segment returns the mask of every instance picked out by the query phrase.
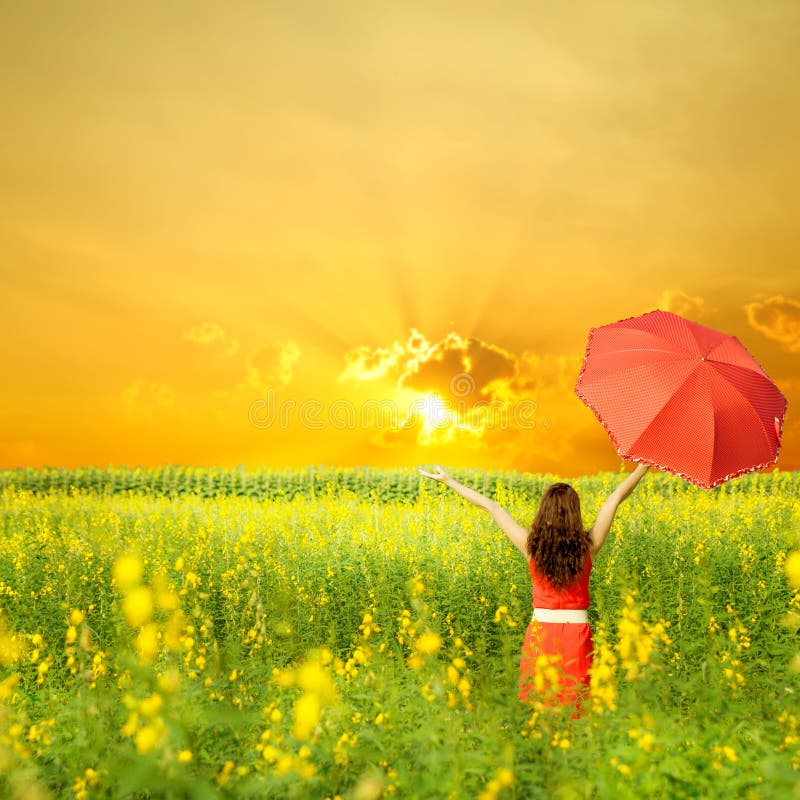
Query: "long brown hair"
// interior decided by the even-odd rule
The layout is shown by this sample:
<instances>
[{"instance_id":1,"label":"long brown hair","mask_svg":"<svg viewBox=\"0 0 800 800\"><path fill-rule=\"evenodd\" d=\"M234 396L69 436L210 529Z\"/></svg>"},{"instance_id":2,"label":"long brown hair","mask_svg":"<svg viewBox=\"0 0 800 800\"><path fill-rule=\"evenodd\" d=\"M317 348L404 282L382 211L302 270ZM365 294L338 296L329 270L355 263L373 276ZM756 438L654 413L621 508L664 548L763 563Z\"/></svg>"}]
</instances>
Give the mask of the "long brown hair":
<instances>
[{"instance_id":1,"label":"long brown hair","mask_svg":"<svg viewBox=\"0 0 800 800\"><path fill-rule=\"evenodd\" d=\"M542 496L539 507L527 538L526 546L536 568L556 588L566 587L583 569L591 543L591 533L584 529L578 494L570 484L559 482L551 485Z\"/></svg>"}]
</instances>

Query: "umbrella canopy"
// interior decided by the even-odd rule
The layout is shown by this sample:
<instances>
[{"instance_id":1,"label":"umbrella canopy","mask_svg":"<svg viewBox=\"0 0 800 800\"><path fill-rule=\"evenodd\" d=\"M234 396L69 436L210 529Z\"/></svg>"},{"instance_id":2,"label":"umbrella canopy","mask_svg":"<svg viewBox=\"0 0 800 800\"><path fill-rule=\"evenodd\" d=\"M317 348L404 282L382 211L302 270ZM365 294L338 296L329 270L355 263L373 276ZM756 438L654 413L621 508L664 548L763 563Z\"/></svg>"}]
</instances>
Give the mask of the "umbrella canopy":
<instances>
[{"instance_id":1,"label":"umbrella canopy","mask_svg":"<svg viewBox=\"0 0 800 800\"><path fill-rule=\"evenodd\" d=\"M776 463L787 400L738 339L666 311L658 310L590 330L585 355L574 391L603 424L621 457L655 466L707 489L734 477Z\"/></svg>"}]
</instances>

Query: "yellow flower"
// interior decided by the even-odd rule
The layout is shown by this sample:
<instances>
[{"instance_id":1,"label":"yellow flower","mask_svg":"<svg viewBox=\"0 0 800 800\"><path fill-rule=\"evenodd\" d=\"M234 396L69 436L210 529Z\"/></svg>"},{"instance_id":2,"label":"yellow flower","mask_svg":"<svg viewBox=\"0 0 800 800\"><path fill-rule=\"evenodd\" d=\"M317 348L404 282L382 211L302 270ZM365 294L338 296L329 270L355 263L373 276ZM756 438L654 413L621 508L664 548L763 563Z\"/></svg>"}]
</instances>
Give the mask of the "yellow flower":
<instances>
[{"instance_id":1,"label":"yellow flower","mask_svg":"<svg viewBox=\"0 0 800 800\"><path fill-rule=\"evenodd\" d=\"M442 647L442 639L437 633L429 631L422 634L417 640L415 644L415 648L418 653L422 655L433 655Z\"/></svg>"},{"instance_id":2,"label":"yellow flower","mask_svg":"<svg viewBox=\"0 0 800 800\"><path fill-rule=\"evenodd\" d=\"M288 754L282 754L277 759L274 769L275 774L280 775L285 775L293 769L295 765L295 761L294 757Z\"/></svg>"},{"instance_id":3,"label":"yellow flower","mask_svg":"<svg viewBox=\"0 0 800 800\"><path fill-rule=\"evenodd\" d=\"M800 589L800 551L797 550L790 553L787 557L784 563L784 571L791 586L796 589Z\"/></svg>"},{"instance_id":4,"label":"yellow flower","mask_svg":"<svg viewBox=\"0 0 800 800\"><path fill-rule=\"evenodd\" d=\"M293 736L297 739L306 740L310 739L313 731L320 719L321 713L321 708L320 699L315 693L305 693L296 700L294 707L294 722L291 731Z\"/></svg>"},{"instance_id":5,"label":"yellow flower","mask_svg":"<svg viewBox=\"0 0 800 800\"><path fill-rule=\"evenodd\" d=\"M6 634L0 626L0 664L5 665L9 665L17 663L23 655L23 650L19 639L13 634Z\"/></svg>"},{"instance_id":6,"label":"yellow flower","mask_svg":"<svg viewBox=\"0 0 800 800\"><path fill-rule=\"evenodd\" d=\"M725 745L722 749L723 754L727 757L729 761L734 762L738 761L738 757L735 751L731 746Z\"/></svg>"},{"instance_id":7,"label":"yellow flower","mask_svg":"<svg viewBox=\"0 0 800 800\"><path fill-rule=\"evenodd\" d=\"M21 677L21 673L14 673L3 680L0 684L0 700L4 700L11 697L15 688Z\"/></svg>"},{"instance_id":8,"label":"yellow flower","mask_svg":"<svg viewBox=\"0 0 800 800\"><path fill-rule=\"evenodd\" d=\"M638 742L639 746L646 752L651 752L655 738L651 732L647 732L642 734Z\"/></svg>"},{"instance_id":9,"label":"yellow flower","mask_svg":"<svg viewBox=\"0 0 800 800\"><path fill-rule=\"evenodd\" d=\"M156 598L159 608L168 611L173 611L177 609L179 605L179 598L177 594L169 589L160 588Z\"/></svg>"},{"instance_id":10,"label":"yellow flower","mask_svg":"<svg viewBox=\"0 0 800 800\"><path fill-rule=\"evenodd\" d=\"M230 774L233 770L235 766L235 762L231 760L227 760L214 780L220 786L225 786L229 779Z\"/></svg>"},{"instance_id":11,"label":"yellow flower","mask_svg":"<svg viewBox=\"0 0 800 800\"><path fill-rule=\"evenodd\" d=\"M74 626L80 625L83 621L85 617L85 613L82 611L74 608L71 612L69 620L71 625Z\"/></svg>"},{"instance_id":12,"label":"yellow flower","mask_svg":"<svg viewBox=\"0 0 800 800\"><path fill-rule=\"evenodd\" d=\"M139 704L139 711L146 717L151 718L155 717L163 706L163 699L157 692L141 700Z\"/></svg>"},{"instance_id":13,"label":"yellow flower","mask_svg":"<svg viewBox=\"0 0 800 800\"><path fill-rule=\"evenodd\" d=\"M423 666L424 662L423 657L417 654L413 654L407 658L407 663L408 667L415 670L419 669Z\"/></svg>"},{"instance_id":14,"label":"yellow flower","mask_svg":"<svg viewBox=\"0 0 800 800\"><path fill-rule=\"evenodd\" d=\"M509 768L499 768L497 771L495 776L500 786L505 787L511 786L514 781L514 774Z\"/></svg>"},{"instance_id":15,"label":"yellow flower","mask_svg":"<svg viewBox=\"0 0 800 800\"><path fill-rule=\"evenodd\" d=\"M164 644L167 649L174 651L180 649L182 645L182 634L185 618L182 611L176 610L169 618L166 623L163 630L164 639Z\"/></svg>"},{"instance_id":16,"label":"yellow flower","mask_svg":"<svg viewBox=\"0 0 800 800\"><path fill-rule=\"evenodd\" d=\"M178 753L177 760L181 763L189 763L192 759L192 751L188 749L183 749Z\"/></svg>"},{"instance_id":17,"label":"yellow flower","mask_svg":"<svg viewBox=\"0 0 800 800\"><path fill-rule=\"evenodd\" d=\"M139 754L146 754L152 751L157 744L160 738L160 733L153 724L145 726L138 731L135 737L135 743L136 749Z\"/></svg>"},{"instance_id":18,"label":"yellow flower","mask_svg":"<svg viewBox=\"0 0 800 800\"><path fill-rule=\"evenodd\" d=\"M133 736L139 726L139 715L136 711L132 711L128 716L128 717L121 729L123 736Z\"/></svg>"},{"instance_id":19,"label":"yellow flower","mask_svg":"<svg viewBox=\"0 0 800 800\"><path fill-rule=\"evenodd\" d=\"M157 681L160 690L169 693L175 693L180 687L180 675L177 669L171 668L164 673L159 675Z\"/></svg>"},{"instance_id":20,"label":"yellow flower","mask_svg":"<svg viewBox=\"0 0 800 800\"><path fill-rule=\"evenodd\" d=\"M84 774L84 780L86 784L91 787L95 787L99 785L101 781L100 774L95 770L91 768L86 768Z\"/></svg>"},{"instance_id":21,"label":"yellow flower","mask_svg":"<svg viewBox=\"0 0 800 800\"><path fill-rule=\"evenodd\" d=\"M296 684L296 676L294 670L288 669L281 670L276 667L273 670L273 678L280 688L287 688Z\"/></svg>"},{"instance_id":22,"label":"yellow flower","mask_svg":"<svg viewBox=\"0 0 800 800\"><path fill-rule=\"evenodd\" d=\"M617 757L612 757L610 760L610 764L618 769L620 773L626 776L630 776L632 772L631 768L627 764L621 763Z\"/></svg>"},{"instance_id":23,"label":"yellow flower","mask_svg":"<svg viewBox=\"0 0 800 800\"><path fill-rule=\"evenodd\" d=\"M115 581L119 588L124 591L138 584L142 578L143 572L143 564L138 556L131 554L123 554L117 558L114 565L112 574Z\"/></svg>"},{"instance_id":24,"label":"yellow flower","mask_svg":"<svg viewBox=\"0 0 800 800\"><path fill-rule=\"evenodd\" d=\"M297 670L297 683L304 690L316 694L326 701L331 702L335 699L336 695L335 689L332 678L329 671L316 662L312 661L304 664Z\"/></svg>"},{"instance_id":25,"label":"yellow flower","mask_svg":"<svg viewBox=\"0 0 800 800\"><path fill-rule=\"evenodd\" d=\"M138 586L130 591L126 596L123 602L123 611L128 623L132 627L139 627L149 620L153 612L153 600L151 590L144 586Z\"/></svg>"},{"instance_id":26,"label":"yellow flower","mask_svg":"<svg viewBox=\"0 0 800 800\"><path fill-rule=\"evenodd\" d=\"M135 646L140 658L141 662L147 664L152 663L158 650L158 626L154 623L148 623L143 625L136 639Z\"/></svg>"}]
</instances>

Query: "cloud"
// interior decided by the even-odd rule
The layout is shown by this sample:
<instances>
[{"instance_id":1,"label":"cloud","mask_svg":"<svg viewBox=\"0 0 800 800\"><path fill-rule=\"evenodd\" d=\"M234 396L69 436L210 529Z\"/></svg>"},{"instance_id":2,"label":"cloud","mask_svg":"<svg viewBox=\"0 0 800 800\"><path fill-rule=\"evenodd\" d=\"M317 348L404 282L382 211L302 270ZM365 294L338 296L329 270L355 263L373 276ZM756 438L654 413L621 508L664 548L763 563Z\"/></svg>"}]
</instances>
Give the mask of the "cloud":
<instances>
[{"instance_id":1,"label":"cloud","mask_svg":"<svg viewBox=\"0 0 800 800\"><path fill-rule=\"evenodd\" d=\"M278 391L286 387L292 380L294 366L303 352L295 341L289 340L285 342L274 341L261 346L251 351L246 359L246 365L247 371L244 384L240 384L237 388L253 389L260 392L270 388Z\"/></svg>"},{"instance_id":2,"label":"cloud","mask_svg":"<svg viewBox=\"0 0 800 800\"><path fill-rule=\"evenodd\" d=\"M228 340L226 334L223 329L219 324L212 322L203 322L195 326L184 332L183 337L184 339L197 345L206 347L216 345L222 347L222 353L226 356L233 356L238 350L239 344L237 339Z\"/></svg>"},{"instance_id":3,"label":"cloud","mask_svg":"<svg viewBox=\"0 0 800 800\"><path fill-rule=\"evenodd\" d=\"M484 397L493 397L494 384L504 385L517 374L517 358L504 349L476 338L463 338L452 331L441 341L416 354L406 362L406 368L399 377L399 386L419 392L433 392L441 397L469 403Z\"/></svg>"},{"instance_id":4,"label":"cloud","mask_svg":"<svg viewBox=\"0 0 800 800\"><path fill-rule=\"evenodd\" d=\"M750 326L772 340L780 341L790 352L800 352L800 301L777 294L762 301L755 301L744 305L744 309Z\"/></svg>"},{"instance_id":5,"label":"cloud","mask_svg":"<svg viewBox=\"0 0 800 800\"><path fill-rule=\"evenodd\" d=\"M572 393L582 366L585 350L568 354L550 354L541 356L529 351L524 351L518 358L518 370L514 378L508 381L508 388L513 396L531 394L554 393L559 394Z\"/></svg>"},{"instance_id":6,"label":"cloud","mask_svg":"<svg viewBox=\"0 0 800 800\"><path fill-rule=\"evenodd\" d=\"M456 445L484 451L487 447L518 448L523 454L532 446L551 447L557 436L542 438L542 420L539 414L539 401L544 400L551 412L559 414L567 398L573 399L573 389L582 364L583 353L543 356L526 351L516 353L476 337L464 337L453 330L437 341L430 341L418 330L412 328L407 340L375 348L358 347L345 353L345 368L338 378L340 382L392 381L396 390L410 390L413 397L404 420L392 428L378 432L371 440L373 444L390 447L418 445ZM530 437L538 424L539 430L535 437ZM545 424L552 425L552 417Z\"/></svg>"},{"instance_id":7,"label":"cloud","mask_svg":"<svg viewBox=\"0 0 800 800\"><path fill-rule=\"evenodd\" d=\"M405 350L403 346L396 342L391 348L379 348L372 350L366 346L361 346L345 353L346 368L338 377L339 382L351 381L356 383L375 380L385 377L397 368L400 357L404 354Z\"/></svg>"},{"instance_id":8,"label":"cloud","mask_svg":"<svg viewBox=\"0 0 800 800\"><path fill-rule=\"evenodd\" d=\"M507 381L516 375L516 357L503 349L476 338L465 338L452 331L437 342L431 342L417 329L412 328L405 343L395 341L387 347L370 348L362 345L344 354L346 367L338 377L339 382L351 381L358 383L387 378L396 382L397 388L407 388L421 393L434 392L442 398L476 398L492 393L491 384L496 381Z\"/></svg>"},{"instance_id":9,"label":"cloud","mask_svg":"<svg viewBox=\"0 0 800 800\"><path fill-rule=\"evenodd\" d=\"M279 392L286 388L294 378L295 366L302 354L302 350L294 340L268 342L252 349L245 358L245 374L239 381L226 387L213 390L209 393L210 410L215 422L227 426L233 422L237 424L249 419L252 425L251 413L261 420L265 412L265 396L271 391Z\"/></svg>"},{"instance_id":10,"label":"cloud","mask_svg":"<svg viewBox=\"0 0 800 800\"><path fill-rule=\"evenodd\" d=\"M692 296L679 290L665 289L657 302L657 308L666 311L668 311L692 320L698 320L703 316L704 308L704 298L697 296Z\"/></svg>"},{"instance_id":11,"label":"cloud","mask_svg":"<svg viewBox=\"0 0 800 800\"><path fill-rule=\"evenodd\" d=\"M140 378L131 383L123 389L120 395L124 413L130 420L138 420L142 419L151 422L163 412L172 410L175 406L176 400L176 394L173 388L166 384L150 382Z\"/></svg>"},{"instance_id":12,"label":"cloud","mask_svg":"<svg viewBox=\"0 0 800 800\"><path fill-rule=\"evenodd\" d=\"M430 447L456 445L460 448L484 449L488 446L483 440L483 431L477 428L464 425L452 424L446 421L441 424L431 425L429 419L423 414L414 412L408 415L398 426L381 429L370 438L370 443L385 447L406 447L423 446Z\"/></svg>"}]
</instances>

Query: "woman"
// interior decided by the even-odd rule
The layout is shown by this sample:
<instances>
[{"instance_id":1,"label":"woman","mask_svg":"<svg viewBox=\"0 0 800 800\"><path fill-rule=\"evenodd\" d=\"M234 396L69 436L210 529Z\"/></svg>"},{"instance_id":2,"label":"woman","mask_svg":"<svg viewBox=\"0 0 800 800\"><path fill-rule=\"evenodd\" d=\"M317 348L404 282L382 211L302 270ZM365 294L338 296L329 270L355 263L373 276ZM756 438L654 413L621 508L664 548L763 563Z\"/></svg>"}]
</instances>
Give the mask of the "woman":
<instances>
[{"instance_id":1,"label":"woman","mask_svg":"<svg viewBox=\"0 0 800 800\"><path fill-rule=\"evenodd\" d=\"M525 634L520 663L519 700L526 703L538 699L545 705L561 704L574 706L573 718L579 716L582 702L589 687L589 673L593 652L592 633L588 622L589 582L593 560L604 544L618 507L629 495L650 467L640 463L607 498L590 530L584 530L578 494L572 486L562 482L554 483L544 492L530 530L524 528L494 501L457 481L437 465L435 474L419 470L420 474L443 483L477 506L486 510L526 559L531 577L533 615Z\"/></svg>"}]
</instances>

